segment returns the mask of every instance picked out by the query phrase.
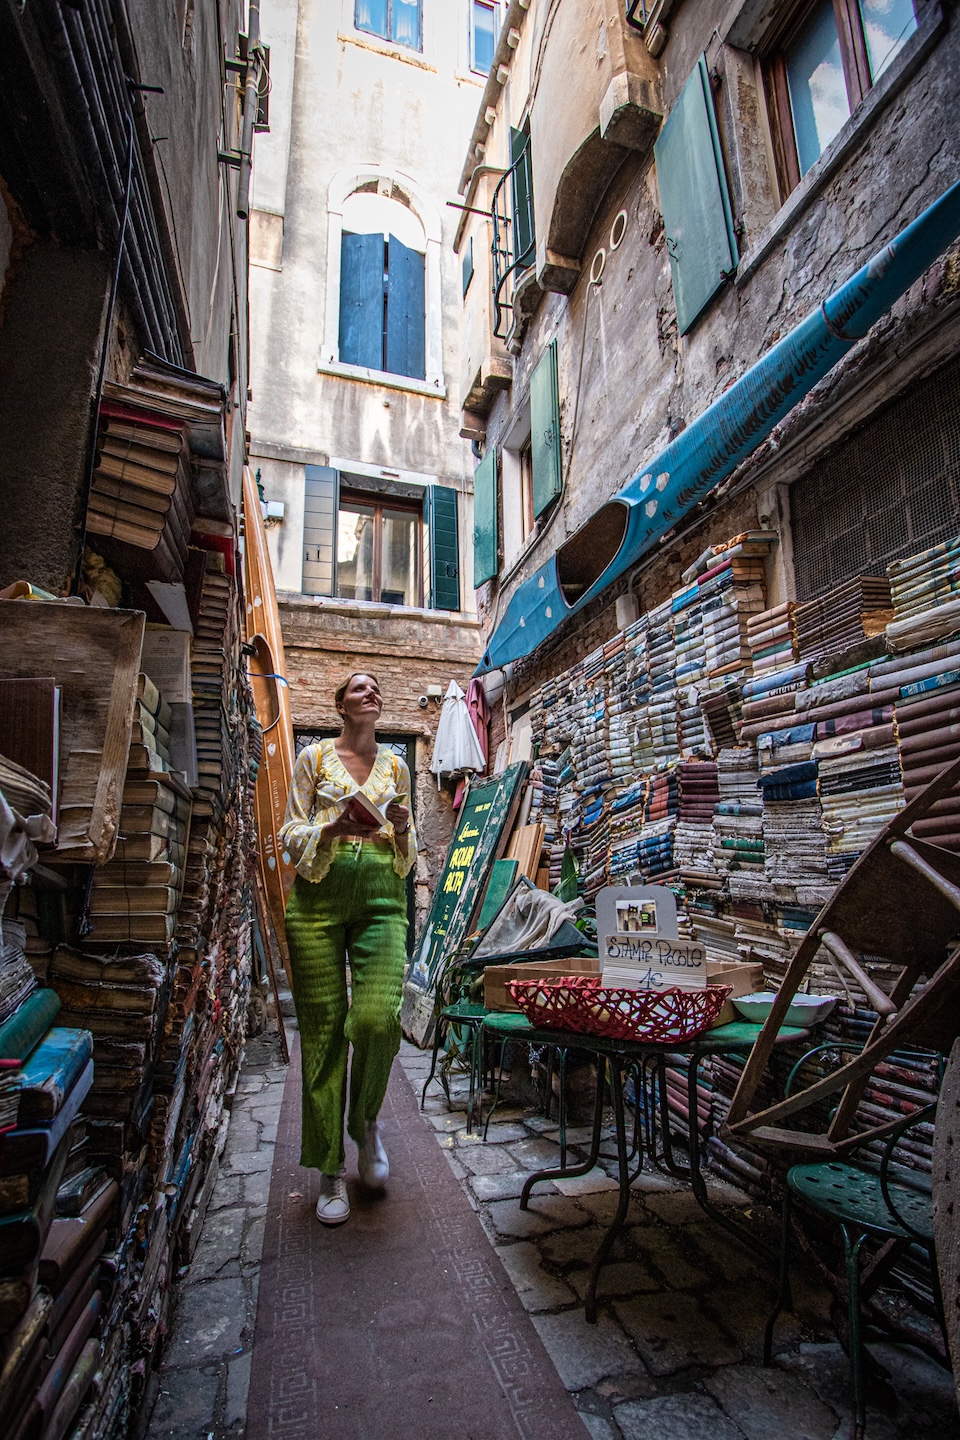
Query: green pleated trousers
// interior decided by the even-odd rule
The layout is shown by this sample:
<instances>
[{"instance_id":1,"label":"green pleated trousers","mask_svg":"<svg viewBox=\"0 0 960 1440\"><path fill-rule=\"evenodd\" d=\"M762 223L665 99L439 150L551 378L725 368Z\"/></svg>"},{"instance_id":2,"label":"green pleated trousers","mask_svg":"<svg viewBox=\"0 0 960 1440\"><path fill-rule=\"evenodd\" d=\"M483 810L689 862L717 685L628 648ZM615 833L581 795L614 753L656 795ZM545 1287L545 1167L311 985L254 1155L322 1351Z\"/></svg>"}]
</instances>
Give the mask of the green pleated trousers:
<instances>
[{"instance_id":1,"label":"green pleated trousers","mask_svg":"<svg viewBox=\"0 0 960 1440\"><path fill-rule=\"evenodd\" d=\"M393 871L393 849L385 843L365 841L361 843L340 842L327 875L317 884L297 876L286 907L285 922L291 962L293 995L301 1037L302 1105L301 1165L335 1175L344 1163L344 1115L347 1096L348 1051L351 1047L348 1133L358 1143L379 1113L401 1037L400 1014L407 931L405 881ZM347 959L352 980L348 1000Z\"/></svg>"}]
</instances>

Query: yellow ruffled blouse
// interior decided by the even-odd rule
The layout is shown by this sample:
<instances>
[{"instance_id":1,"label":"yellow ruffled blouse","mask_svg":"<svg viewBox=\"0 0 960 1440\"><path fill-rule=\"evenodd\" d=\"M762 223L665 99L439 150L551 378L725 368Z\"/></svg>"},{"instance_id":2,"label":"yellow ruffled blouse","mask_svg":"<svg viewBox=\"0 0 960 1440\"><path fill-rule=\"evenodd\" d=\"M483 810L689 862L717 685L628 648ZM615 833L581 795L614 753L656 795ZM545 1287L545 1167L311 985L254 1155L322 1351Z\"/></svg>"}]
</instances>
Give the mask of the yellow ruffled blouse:
<instances>
[{"instance_id":1,"label":"yellow ruffled blouse","mask_svg":"<svg viewBox=\"0 0 960 1440\"><path fill-rule=\"evenodd\" d=\"M290 787L284 823L279 832L279 839L292 858L299 875L310 882L318 883L327 875L340 838L324 844L319 840L322 827L336 819L346 796L361 792L379 808L397 796L410 807L411 785L408 767L388 746L380 745L372 770L364 784L359 786L339 759L333 739L325 739L318 744L306 747L297 758ZM404 878L414 866L417 853L416 835L411 812L407 855L400 850L391 824L387 821L374 837L386 840L394 850L393 869Z\"/></svg>"}]
</instances>

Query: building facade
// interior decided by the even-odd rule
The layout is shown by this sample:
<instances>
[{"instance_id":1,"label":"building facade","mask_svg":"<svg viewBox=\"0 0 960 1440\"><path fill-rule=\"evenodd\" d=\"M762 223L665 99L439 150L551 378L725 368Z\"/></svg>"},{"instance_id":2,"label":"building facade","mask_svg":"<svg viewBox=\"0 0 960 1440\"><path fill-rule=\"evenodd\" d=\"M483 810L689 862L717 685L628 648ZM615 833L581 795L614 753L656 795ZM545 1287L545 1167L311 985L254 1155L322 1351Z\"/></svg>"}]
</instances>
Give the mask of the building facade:
<instances>
[{"instance_id":1,"label":"building facade","mask_svg":"<svg viewBox=\"0 0 960 1440\"><path fill-rule=\"evenodd\" d=\"M459 432L459 323L464 275L451 246L459 214L456 191L463 150L486 78L502 7L458 0L271 0L263 9L264 34L271 47L270 134L259 141L251 223L253 362L250 420L254 461L262 485L283 624L295 728L303 736L337 731L333 692L342 678L362 665L378 675L385 695L384 731L404 747L417 773L417 820L427 843L418 878L421 903L450 833L450 810L426 769L440 708L438 695L453 677L465 687L480 652L471 581L472 457Z\"/></svg>"},{"instance_id":2,"label":"building facade","mask_svg":"<svg viewBox=\"0 0 960 1440\"><path fill-rule=\"evenodd\" d=\"M904 4L622 4L615 0L514 0L507 14L461 176L465 210L457 236L458 254L471 256L476 282L467 296L460 382L463 431L484 447L475 482L477 606L490 634L516 588L786 333L957 178L958 32L951 7ZM956 392L957 260L950 249L854 351L805 397L727 481L700 503L625 576L507 677L507 697L521 708L529 690L671 595L698 553L745 530L769 529L776 537L763 575L767 605L816 599L855 575L883 575L887 564L950 536L956 525L954 398Z\"/></svg>"}]
</instances>

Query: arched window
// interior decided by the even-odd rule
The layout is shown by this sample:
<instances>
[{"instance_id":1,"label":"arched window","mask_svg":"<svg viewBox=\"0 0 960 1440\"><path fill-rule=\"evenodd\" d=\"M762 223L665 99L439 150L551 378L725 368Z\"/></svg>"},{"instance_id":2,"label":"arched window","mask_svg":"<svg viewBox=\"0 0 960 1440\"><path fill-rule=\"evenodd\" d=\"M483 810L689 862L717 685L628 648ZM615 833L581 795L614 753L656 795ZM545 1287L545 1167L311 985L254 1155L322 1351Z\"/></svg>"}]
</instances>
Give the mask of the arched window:
<instances>
[{"instance_id":1,"label":"arched window","mask_svg":"<svg viewBox=\"0 0 960 1440\"><path fill-rule=\"evenodd\" d=\"M422 225L402 199L382 195L374 182L368 182L368 186L353 193L344 204L342 215L339 327L339 357L341 362L421 380L425 379L425 257L426 241Z\"/></svg>"},{"instance_id":2,"label":"arched window","mask_svg":"<svg viewBox=\"0 0 960 1440\"><path fill-rule=\"evenodd\" d=\"M331 181L328 192L328 238L324 332L319 361L319 370L443 397L445 393L442 358L441 223L440 208L413 176L375 163L342 169Z\"/></svg>"}]
</instances>

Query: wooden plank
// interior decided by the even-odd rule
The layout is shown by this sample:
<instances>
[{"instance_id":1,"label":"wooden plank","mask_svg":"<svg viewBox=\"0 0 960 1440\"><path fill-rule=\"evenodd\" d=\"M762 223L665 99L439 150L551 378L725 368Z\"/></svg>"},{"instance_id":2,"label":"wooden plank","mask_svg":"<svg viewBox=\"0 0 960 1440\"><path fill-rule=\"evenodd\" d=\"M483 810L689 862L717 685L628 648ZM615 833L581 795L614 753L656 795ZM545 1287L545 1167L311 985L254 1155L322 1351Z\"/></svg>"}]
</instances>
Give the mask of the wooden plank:
<instances>
[{"instance_id":1,"label":"wooden plank","mask_svg":"<svg viewBox=\"0 0 960 1440\"><path fill-rule=\"evenodd\" d=\"M77 796L75 803L86 813L76 834L57 846L57 859L99 864L109 859L114 851L136 699L145 621L141 612L78 606L66 602L0 601L0 629L4 642L0 650L0 676L11 678L53 676L61 690L62 703L61 736L61 783ZM97 755L99 764L92 768L83 756ZM79 762L72 774L71 759L75 753Z\"/></svg>"},{"instance_id":2,"label":"wooden plank","mask_svg":"<svg viewBox=\"0 0 960 1440\"><path fill-rule=\"evenodd\" d=\"M516 860L521 873L530 879L535 880L540 864L545 832L545 825L538 823L519 826L511 836L507 851L508 858Z\"/></svg>"}]
</instances>

